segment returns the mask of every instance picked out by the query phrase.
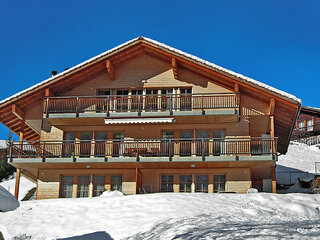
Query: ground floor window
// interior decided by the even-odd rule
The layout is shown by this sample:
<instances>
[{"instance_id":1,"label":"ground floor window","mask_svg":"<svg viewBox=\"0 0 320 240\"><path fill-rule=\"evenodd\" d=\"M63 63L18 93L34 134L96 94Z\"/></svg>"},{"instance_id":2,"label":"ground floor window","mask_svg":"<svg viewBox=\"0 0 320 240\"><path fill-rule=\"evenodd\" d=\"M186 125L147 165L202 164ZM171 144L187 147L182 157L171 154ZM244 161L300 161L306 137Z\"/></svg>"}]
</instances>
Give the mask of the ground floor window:
<instances>
[{"instance_id":1,"label":"ground floor window","mask_svg":"<svg viewBox=\"0 0 320 240\"><path fill-rule=\"evenodd\" d=\"M180 175L179 178L179 191L182 192L191 192L192 179L192 175Z\"/></svg>"},{"instance_id":2,"label":"ground floor window","mask_svg":"<svg viewBox=\"0 0 320 240\"><path fill-rule=\"evenodd\" d=\"M173 192L173 175L162 175L161 178L161 192Z\"/></svg>"},{"instance_id":3,"label":"ground floor window","mask_svg":"<svg viewBox=\"0 0 320 240\"><path fill-rule=\"evenodd\" d=\"M62 176L61 183L61 190L60 197L63 198L72 198L73 192L73 176Z\"/></svg>"},{"instance_id":4,"label":"ground floor window","mask_svg":"<svg viewBox=\"0 0 320 240\"><path fill-rule=\"evenodd\" d=\"M77 192L77 197L79 198L84 197L88 197L89 193L90 176L78 176L78 182L77 187L78 185Z\"/></svg>"},{"instance_id":5,"label":"ground floor window","mask_svg":"<svg viewBox=\"0 0 320 240\"><path fill-rule=\"evenodd\" d=\"M93 197L98 196L100 196L105 189L105 176L94 176L93 179Z\"/></svg>"},{"instance_id":6,"label":"ground floor window","mask_svg":"<svg viewBox=\"0 0 320 240\"><path fill-rule=\"evenodd\" d=\"M116 191L114 190L122 191L122 184L123 180L122 176L111 176L111 191Z\"/></svg>"},{"instance_id":7,"label":"ground floor window","mask_svg":"<svg viewBox=\"0 0 320 240\"><path fill-rule=\"evenodd\" d=\"M221 191L225 191L226 178L225 175L214 175L214 193L221 192Z\"/></svg>"},{"instance_id":8,"label":"ground floor window","mask_svg":"<svg viewBox=\"0 0 320 240\"><path fill-rule=\"evenodd\" d=\"M197 175L196 178L196 192L199 192L208 193L208 175Z\"/></svg>"}]
</instances>

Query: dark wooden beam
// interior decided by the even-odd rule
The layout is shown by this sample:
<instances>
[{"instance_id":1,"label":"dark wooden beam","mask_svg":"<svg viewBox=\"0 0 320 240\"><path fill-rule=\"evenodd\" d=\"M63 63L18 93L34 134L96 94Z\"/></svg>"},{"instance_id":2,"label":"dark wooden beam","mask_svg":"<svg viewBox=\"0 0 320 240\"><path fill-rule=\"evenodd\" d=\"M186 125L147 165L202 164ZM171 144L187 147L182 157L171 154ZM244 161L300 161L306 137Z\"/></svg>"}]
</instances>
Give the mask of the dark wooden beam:
<instances>
[{"instance_id":1,"label":"dark wooden beam","mask_svg":"<svg viewBox=\"0 0 320 240\"><path fill-rule=\"evenodd\" d=\"M106 68L110 78L110 80L114 81L115 79L115 69L113 65L110 60L107 60L106 63Z\"/></svg>"},{"instance_id":2,"label":"dark wooden beam","mask_svg":"<svg viewBox=\"0 0 320 240\"><path fill-rule=\"evenodd\" d=\"M176 59L177 58L172 58L172 62L171 63L173 71L174 78L177 79L178 79L178 65Z\"/></svg>"},{"instance_id":3,"label":"dark wooden beam","mask_svg":"<svg viewBox=\"0 0 320 240\"><path fill-rule=\"evenodd\" d=\"M270 99L269 111L269 115L272 116L274 115L275 109L275 99L273 98Z\"/></svg>"},{"instance_id":4,"label":"dark wooden beam","mask_svg":"<svg viewBox=\"0 0 320 240\"><path fill-rule=\"evenodd\" d=\"M53 92L52 92L50 88L46 88L44 92L44 96L47 97L54 97L55 96Z\"/></svg>"}]
</instances>

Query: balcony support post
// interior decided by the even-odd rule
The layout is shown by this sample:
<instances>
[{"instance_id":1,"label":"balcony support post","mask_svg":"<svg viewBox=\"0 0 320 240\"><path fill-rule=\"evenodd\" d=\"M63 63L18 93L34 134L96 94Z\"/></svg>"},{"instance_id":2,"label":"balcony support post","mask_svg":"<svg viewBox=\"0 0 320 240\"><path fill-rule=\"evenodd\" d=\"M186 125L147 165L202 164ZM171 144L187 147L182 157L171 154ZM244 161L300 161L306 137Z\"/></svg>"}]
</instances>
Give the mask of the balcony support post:
<instances>
[{"instance_id":1,"label":"balcony support post","mask_svg":"<svg viewBox=\"0 0 320 240\"><path fill-rule=\"evenodd\" d=\"M275 170L275 166L273 166L272 169L272 193L276 193L276 177Z\"/></svg>"},{"instance_id":2,"label":"balcony support post","mask_svg":"<svg viewBox=\"0 0 320 240\"><path fill-rule=\"evenodd\" d=\"M21 176L21 170L22 169L18 168L16 170L16 174L15 189L14 196L17 200L18 199L19 193L20 178Z\"/></svg>"},{"instance_id":3,"label":"balcony support post","mask_svg":"<svg viewBox=\"0 0 320 240\"><path fill-rule=\"evenodd\" d=\"M76 100L76 117L79 117L79 97L77 97Z\"/></svg>"}]
</instances>

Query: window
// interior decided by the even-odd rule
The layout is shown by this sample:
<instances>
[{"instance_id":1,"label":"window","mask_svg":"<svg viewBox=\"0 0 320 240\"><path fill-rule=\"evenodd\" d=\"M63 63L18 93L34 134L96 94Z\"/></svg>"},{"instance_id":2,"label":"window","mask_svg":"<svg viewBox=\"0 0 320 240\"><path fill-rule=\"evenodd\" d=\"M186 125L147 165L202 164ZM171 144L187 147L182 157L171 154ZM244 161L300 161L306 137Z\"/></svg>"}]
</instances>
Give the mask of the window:
<instances>
[{"instance_id":1,"label":"window","mask_svg":"<svg viewBox=\"0 0 320 240\"><path fill-rule=\"evenodd\" d=\"M117 90L116 93L117 96L115 100L116 106L116 110L119 111L127 111L128 109L128 97L129 91L127 90Z\"/></svg>"},{"instance_id":2,"label":"window","mask_svg":"<svg viewBox=\"0 0 320 240\"><path fill-rule=\"evenodd\" d=\"M97 95L102 96L110 96L111 94L111 90L97 90Z\"/></svg>"},{"instance_id":3,"label":"window","mask_svg":"<svg viewBox=\"0 0 320 240\"><path fill-rule=\"evenodd\" d=\"M145 110L148 111L153 111L158 110L158 90L152 89L154 90L148 89L146 91L146 95L150 95L145 98Z\"/></svg>"},{"instance_id":4,"label":"window","mask_svg":"<svg viewBox=\"0 0 320 240\"><path fill-rule=\"evenodd\" d=\"M62 176L61 183L61 190L60 197L63 198L72 198L73 188L73 176Z\"/></svg>"},{"instance_id":5,"label":"window","mask_svg":"<svg viewBox=\"0 0 320 240\"><path fill-rule=\"evenodd\" d=\"M199 192L208 193L208 175L197 175L196 178L196 192Z\"/></svg>"},{"instance_id":6,"label":"window","mask_svg":"<svg viewBox=\"0 0 320 240\"><path fill-rule=\"evenodd\" d=\"M161 96L161 109L164 110L168 110L173 108L173 97L172 97L169 95L173 93L173 89L162 89L160 94L164 96Z\"/></svg>"},{"instance_id":7,"label":"window","mask_svg":"<svg viewBox=\"0 0 320 240\"><path fill-rule=\"evenodd\" d=\"M313 119L309 119L311 120L307 120L307 131L313 131Z\"/></svg>"},{"instance_id":8,"label":"window","mask_svg":"<svg viewBox=\"0 0 320 240\"><path fill-rule=\"evenodd\" d=\"M123 182L122 176L111 176L111 191L116 191L114 190L122 191L122 180Z\"/></svg>"},{"instance_id":9,"label":"window","mask_svg":"<svg viewBox=\"0 0 320 240\"><path fill-rule=\"evenodd\" d=\"M179 178L179 187L180 185L179 190L181 192L191 192L192 176L190 175L180 175Z\"/></svg>"},{"instance_id":10,"label":"window","mask_svg":"<svg viewBox=\"0 0 320 240\"><path fill-rule=\"evenodd\" d=\"M88 176L78 176L78 181L77 196L78 198L87 197L88 197L89 193L89 191L90 177Z\"/></svg>"},{"instance_id":11,"label":"window","mask_svg":"<svg viewBox=\"0 0 320 240\"><path fill-rule=\"evenodd\" d=\"M105 176L94 176L93 181L93 197L98 196L100 196L105 189Z\"/></svg>"},{"instance_id":12,"label":"window","mask_svg":"<svg viewBox=\"0 0 320 240\"><path fill-rule=\"evenodd\" d=\"M300 121L299 123L298 121L298 129L302 131L306 130L305 129L305 122L304 121Z\"/></svg>"},{"instance_id":13,"label":"window","mask_svg":"<svg viewBox=\"0 0 320 240\"><path fill-rule=\"evenodd\" d=\"M221 191L225 191L225 187L226 179L225 175L214 175L214 193L221 192Z\"/></svg>"},{"instance_id":14,"label":"window","mask_svg":"<svg viewBox=\"0 0 320 240\"><path fill-rule=\"evenodd\" d=\"M174 139L174 131L163 131L162 135L163 133L163 139Z\"/></svg>"},{"instance_id":15,"label":"window","mask_svg":"<svg viewBox=\"0 0 320 240\"><path fill-rule=\"evenodd\" d=\"M143 107L143 100L142 96L143 94L143 90L132 90L131 93L131 110L134 110L141 111Z\"/></svg>"},{"instance_id":16,"label":"window","mask_svg":"<svg viewBox=\"0 0 320 240\"><path fill-rule=\"evenodd\" d=\"M161 178L161 192L173 192L173 175L162 175Z\"/></svg>"}]
</instances>

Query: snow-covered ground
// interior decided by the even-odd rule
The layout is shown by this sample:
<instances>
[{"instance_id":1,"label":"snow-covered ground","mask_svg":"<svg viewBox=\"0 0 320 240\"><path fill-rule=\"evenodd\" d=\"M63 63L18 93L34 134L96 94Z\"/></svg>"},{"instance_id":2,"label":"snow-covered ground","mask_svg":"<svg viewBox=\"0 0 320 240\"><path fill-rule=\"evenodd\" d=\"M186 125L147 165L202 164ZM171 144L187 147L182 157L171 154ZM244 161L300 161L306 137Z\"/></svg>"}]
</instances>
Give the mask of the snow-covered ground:
<instances>
[{"instance_id":1,"label":"snow-covered ground","mask_svg":"<svg viewBox=\"0 0 320 240\"><path fill-rule=\"evenodd\" d=\"M22 200L29 190L37 186L36 185L36 184L23 176L22 175L20 179L19 194L19 200ZM15 187L15 174L14 174L8 179L2 180L2 182L0 182L0 186L4 187L7 190L13 195L14 195Z\"/></svg>"},{"instance_id":2,"label":"snow-covered ground","mask_svg":"<svg viewBox=\"0 0 320 240\"><path fill-rule=\"evenodd\" d=\"M290 194L270 194L266 193L252 194L176 194L164 193L124 196L120 193L110 192L101 197L77 199L58 199L20 202L20 207L14 211L4 213L0 213L0 229L6 240L20 237L24 239L160 239L315 239L320 239L320 195L302 194L298 193ZM320 162L320 152L319 148L296 144L290 146L287 154L279 157L277 164L277 178L285 175L289 172L302 175L313 175L315 171L315 162ZM35 185L23 177L21 181L20 198ZM13 193L14 187L14 178L0 184Z\"/></svg>"},{"instance_id":3,"label":"snow-covered ground","mask_svg":"<svg viewBox=\"0 0 320 240\"><path fill-rule=\"evenodd\" d=\"M157 193L157 194L122 196L118 194L108 194L104 197L76 199L57 199L21 202L21 206L13 212L0 213L0 228L6 240L23 235L33 237L30 239L46 239L69 238L73 236L86 235L87 239L193 239L241 239L245 238L268 239L288 238L293 239L319 239L320 233L320 195L292 194L277 195L264 193L254 194L189 194Z\"/></svg>"}]
</instances>

